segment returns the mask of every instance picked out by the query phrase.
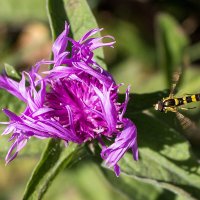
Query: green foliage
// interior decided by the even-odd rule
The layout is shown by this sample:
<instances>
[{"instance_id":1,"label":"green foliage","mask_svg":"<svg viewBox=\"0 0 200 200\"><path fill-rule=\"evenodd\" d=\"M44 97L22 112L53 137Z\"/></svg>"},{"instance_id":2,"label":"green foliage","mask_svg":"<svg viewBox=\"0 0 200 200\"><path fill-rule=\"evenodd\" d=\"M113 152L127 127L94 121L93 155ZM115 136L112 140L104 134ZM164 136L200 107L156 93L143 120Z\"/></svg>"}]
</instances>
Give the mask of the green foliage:
<instances>
[{"instance_id":1,"label":"green foliage","mask_svg":"<svg viewBox=\"0 0 200 200\"><path fill-rule=\"evenodd\" d=\"M42 199L47 190L51 183L60 171L61 171L65 168L69 168L70 167L75 163L82 159L82 158L86 157L87 153L83 147L82 146L78 146L78 148L75 144L71 144L66 148L63 143L62 144L60 140L51 139L39 162L34 171L25 191L25 193L23 198L24 200L33 199Z\"/></svg>"},{"instance_id":2,"label":"green foliage","mask_svg":"<svg viewBox=\"0 0 200 200\"><path fill-rule=\"evenodd\" d=\"M19 22L23 22L31 19L31 20L36 19L43 20L47 19L47 16L45 11L44 13L45 5L45 1L36 0L32 1L20 0L17 1L13 0L9 0L9 3L3 0L0 0L0 21L2 22L6 22L4 21L10 22L14 19Z\"/></svg>"},{"instance_id":3,"label":"green foliage","mask_svg":"<svg viewBox=\"0 0 200 200\"><path fill-rule=\"evenodd\" d=\"M107 171L103 170L111 184L129 196L133 195L135 199L154 199L158 198L165 199L198 199L200 195L200 190L199 186L200 178L200 169L197 156L192 152L193 148L185 137L185 130L180 128L180 123L177 119L174 113L164 113L152 112L152 106L159 100L169 95L169 91L156 92L143 94L140 89L140 94L131 94L127 112L127 116L133 120L137 126L138 130L139 158L137 162L133 161L132 154L126 154L120 163L121 168L124 175L119 180L114 177L110 178ZM192 55L185 51L188 44L188 40L183 31L176 21L172 16L165 14L158 14L156 21L156 33L158 65L162 70L169 89L172 83L172 76L174 71L181 71L185 64L186 58ZM182 91L182 96L184 90L187 93L198 91L198 78L199 70L190 70L188 68L182 76L183 80ZM160 89L160 82L158 85L158 73L150 82L144 81L149 84L151 82L154 89ZM141 77L137 70L135 77ZM142 91L148 91L143 85ZM123 99L123 95L121 95L119 100ZM152 196L148 194L150 189ZM130 192L135 191L135 195ZM140 191L141 186L144 190ZM149 89L149 85L145 86Z\"/></svg>"},{"instance_id":4,"label":"green foliage","mask_svg":"<svg viewBox=\"0 0 200 200\"><path fill-rule=\"evenodd\" d=\"M6 63L3 65L5 65L5 69L7 76L13 79L15 79L19 80L20 78L20 76L17 72L14 67Z\"/></svg>"},{"instance_id":5,"label":"green foliage","mask_svg":"<svg viewBox=\"0 0 200 200\"><path fill-rule=\"evenodd\" d=\"M188 54L191 61L197 61L199 59L200 55L200 43L198 43L200 42L196 43L187 48L187 54Z\"/></svg>"},{"instance_id":6,"label":"green foliage","mask_svg":"<svg viewBox=\"0 0 200 200\"><path fill-rule=\"evenodd\" d=\"M152 181L141 179L133 175L131 175L121 174L119 178L117 180L114 174L109 170L103 169L103 172L105 176L112 186L114 187L127 197L128 199L132 199L134 196L134 200L141 200L145 199L152 200L158 199L167 200L177 199L182 200L187 199L186 197L176 196L176 194L165 189L162 189L159 185L149 183Z\"/></svg>"},{"instance_id":7,"label":"green foliage","mask_svg":"<svg viewBox=\"0 0 200 200\"><path fill-rule=\"evenodd\" d=\"M190 146L183 136L180 135L180 131L176 128L165 123L161 115L157 118L147 114L139 114L131 116L134 122L135 122L138 128L139 137L138 141L140 148L140 162L133 162L132 156L127 154L123 159L121 163L122 169L123 172L129 175L133 175L140 178L141 180L148 181L154 185L165 188L174 192L188 199L198 198L200 194L199 182L200 169L197 158L190 152ZM190 198L191 195L194 198Z\"/></svg>"},{"instance_id":8,"label":"green foliage","mask_svg":"<svg viewBox=\"0 0 200 200\"><path fill-rule=\"evenodd\" d=\"M74 200L103 200L101 199L110 200L114 200L112 199L121 200L127 200L128 198L121 192L117 190L108 183L106 178L103 174L99 168L99 165L95 165L95 163L86 159L79 162L71 168L60 173L54 183L50 189L44 197L45 200L54 199L64 199L68 198Z\"/></svg>"},{"instance_id":9,"label":"green foliage","mask_svg":"<svg viewBox=\"0 0 200 200\"><path fill-rule=\"evenodd\" d=\"M152 103L160 99L160 96L166 96L166 92L154 92L156 93L144 94L132 94L130 98L134 99L135 104L130 104L127 113L127 117L131 118L136 124L138 131L139 157L139 161L134 161L131 153L127 153L120 161L121 170L124 175L118 181L114 176L110 175L108 176L108 180L127 195L132 195L131 191L136 190L135 195L135 199L153 199L157 198L161 195L163 199L173 199L178 198L183 199L197 199L200 195L200 168L198 158L191 150L191 146L183 135L184 130L180 129L179 122L174 113L167 113L169 114L152 112ZM147 194L150 189L152 191L151 195ZM140 192L140 187L144 188L144 190ZM178 194L177 198L174 194ZM109 173L104 170L106 174ZM139 186L140 184L144 186Z\"/></svg>"},{"instance_id":10,"label":"green foliage","mask_svg":"<svg viewBox=\"0 0 200 200\"><path fill-rule=\"evenodd\" d=\"M188 45L188 40L183 31L174 18L169 15L165 14L160 14L157 16L156 23L156 39L157 43L158 63L159 67L162 67L165 75L166 75L166 79L168 87L172 86L171 85L172 77L173 72L178 71L183 67L184 62L183 58L186 46Z\"/></svg>"},{"instance_id":11,"label":"green foliage","mask_svg":"<svg viewBox=\"0 0 200 200\"><path fill-rule=\"evenodd\" d=\"M52 35L53 40L55 40L58 35L62 32L64 28L65 22L67 19L66 13L64 8L64 4L62 0L54 1L56 0L47 0L46 2L47 4L48 16L51 29Z\"/></svg>"}]
</instances>

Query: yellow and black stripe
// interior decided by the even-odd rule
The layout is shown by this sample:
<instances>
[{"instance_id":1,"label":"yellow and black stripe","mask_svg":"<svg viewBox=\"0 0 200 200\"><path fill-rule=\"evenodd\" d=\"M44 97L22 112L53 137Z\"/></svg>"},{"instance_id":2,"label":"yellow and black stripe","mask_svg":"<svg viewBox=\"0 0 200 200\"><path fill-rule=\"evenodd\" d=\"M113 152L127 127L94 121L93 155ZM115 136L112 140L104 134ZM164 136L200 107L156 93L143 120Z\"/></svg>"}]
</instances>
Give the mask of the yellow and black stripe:
<instances>
[{"instance_id":1,"label":"yellow and black stripe","mask_svg":"<svg viewBox=\"0 0 200 200\"><path fill-rule=\"evenodd\" d=\"M197 94L191 95L183 97L175 98L174 98L170 96L166 98L163 99L163 100L156 102L158 103L154 105L155 110L158 110L162 112L169 112L167 111L173 112L177 112L178 107L189 103L200 101L200 93ZM183 108L182 106L182 109L186 109L188 108Z\"/></svg>"},{"instance_id":2,"label":"yellow and black stripe","mask_svg":"<svg viewBox=\"0 0 200 200\"><path fill-rule=\"evenodd\" d=\"M195 94L193 95L192 95L180 98L175 98L175 106L180 106L184 104L188 104L188 103L200 101L200 94Z\"/></svg>"},{"instance_id":3,"label":"yellow and black stripe","mask_svg":"<svg viewBox=\"0 0 200 200\"><path fill-rule=\"evenodd\" d=\"M164 107L175 107L179 106L193 102L195 102L200 101L200 94L193 94L195 95L185 96L187 97L175 98L167 98L163 100Z\"/></svg>"}]
</instances>

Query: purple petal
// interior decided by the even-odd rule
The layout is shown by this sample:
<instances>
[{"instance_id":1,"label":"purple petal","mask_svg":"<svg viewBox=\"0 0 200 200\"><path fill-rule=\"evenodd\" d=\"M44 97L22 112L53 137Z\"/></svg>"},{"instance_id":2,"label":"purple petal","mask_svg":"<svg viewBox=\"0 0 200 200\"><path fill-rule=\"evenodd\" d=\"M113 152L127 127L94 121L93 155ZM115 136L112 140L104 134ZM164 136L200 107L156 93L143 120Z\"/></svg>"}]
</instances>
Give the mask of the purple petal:
<instances>
[{"instance_id":1,"label":"purple petal","mask_svg":"<svg viewBox=\"0 0 200 200\"><path fill-rule=\"evenodd\" d=\"M116 138L114 143L110 146L106 148L103 149L101 154L103 159L105 160L107 166L110 167L116 166L117 162L121 159L125 152L130 148L132 148L133 152L134 159L137 160L138 158L138 151L136 137L137 139L137 133L136 126L128 119L124 119L124 128L122 132L118 134Z\"/></svg>"},{"instance_id":2,"label":"purple petal","mask_svg":"<svg viewBox=\"0 0 200 200\"><path fill-rule=\"evenodd\" d=\"M110 98L110 90L109 88L108 92L104 86L103 92L98 89L99 88L94 87L94 90L100 99L101 103L102 110L104 114L105 119L107 122L110 133L112 133L116 131L117 119L117 113L114 105L111 99Z\"/></svg>"},{"instance_id":3,"label":"purple petal","mask_svg":"<svg viewBox=\"0 0 200 200\"><path fill-rule=\"evenodd\" d=\"M32 117L36 117L47 113L55 110L51 108L39 108L37 111L32 114Z\"/></svg>"},{"instance_id":4,"label":"purple petal","mask_svg":"<svg viewBox=\"0 0 200 200\"><path fill-rule=\"evenodd\" d=\"M116 42L114 37L107 35L109 36L100 37L102 38L97 38L93 39L92 44L90 47L90 49L91 51L96 49L100 47L107 46L112 47L113 49L113 44L117 43ZM109 38L113 40L115 41L104 43L106 42L100 42L105 38Z\"/></svg>"},{"instance_id":5,"label":"purple petal","mask_svg":"<svg viewBox=\"0 0 200 200\"><path fill-rule=\"evenodd\" d=\"M15 141L11 146L6 156L5 161L6 159L6 164L7 164L13 160L17 155L20 150L26 145L27 141L28 138L21 135L22 136L17 137ZM15 151L13 154L14 149Z\"/></svg>"},{"instance_id":6,"label":"purple petal","mask_svg":"<svg viewBox=\"0 0 200 200\"><path fill-rule=\"evenodd\" d=\"M121 121L124 115L125 114L129 99L130 87L130 85L129 85L126 91L125 103L124 101L123 106L123 108L121 113L119 117Z\"/></svg>"},{"instance_id":7,"label":"purple petal","mask_svg":"<svg viewBox=\"0 0 200 200\"><path fill-rule=\"evenodd\" d=\"M15 96L23 101L27 101L26 100L21 94L19 90L19 83L5 76L0 76L0 88L7 90L8 92Z\"/></svg>"},{"instance_id":8,"label":"purple petal","mask_svg":"<svg viewBox=\"0 0 200 200\"><path fill-rule=\"evenodd\" d=\"M79 41L79 43L84 42L84 40L85 40L91 36L103 30L103 28L99 29L100 28L96 28L94 29L93 29L87 32Z\"/></svg>"},{"instance_id":9,"label":"purple petal","mask_svg":"<svg viewBox=\"0 0 200 200\"><path fill-rule=\"evenodd\" d=\"M21 122L22 121L20 117L19 117L14 113L6 109L3 109L3 112L9 117L11 121L20 121Z\"/></svg>"},{"instance_id":10,"label":"purple petal","mask_svg":"<svg viewBox=\"0 0 200 200\"><path fill-rule=\"evenodd\" d=\"M11 125L7 125L9 126L3 131L2 135L6 135L14 131L15 129L16 128Z\"/></svg>"},{"instance_id":11,"label":"purple petal","mask_svg":"<svg viewBox=\"0 0 200 200\"><path fill-rule=\"evenodd\" d=\"M53 70L42 72L45 74L49 74L46 78L46 80L57 79L58 79L70 76L72 74L76 74L81 71L79 70L81 69L77 69L73 67L68 67L58 66L52 69Z\"/></svg>"},{"instance_id":12,"label":"purple petal","mask_svg":"<svg viewBox=\"0 0 200 200\"><path fill-rule=\"evenodd\" d=\"M111 79L107 76L103 75L105 74L99 73L97 73L99 72L95 70L84 63L82 62L78 62L80 63L73 63L73 65L74 67L83 71L91 75L92 76L93 76L98 80L101 82L107 86L105 87L110 87L113 83L112 79Z\"/></svg>"},{"instance_id":13,"label":"purple petal","mask_svg":"<svg viewBox=\"0 0 200 200\"><path fill-rule=\"evenodd\" d=\"M65 25L65 29L64 30L58 37L55 41L52 48L52 51L54 55L54 59L57 59L61 53L62 53L66 50L67 44L67 38L69 31L69 26L66 21Z\"/></svg>"},{"instance_id":14,"label":"purple petal","mask_svg":"<svg viewBox=\"0 0 200 200\"><path fill-rule=\"evenodd\" d=\"M117 177L119 177L121 171L119 165L115 164L114 167L114 171Z\"/></svg>"}]
</instances>

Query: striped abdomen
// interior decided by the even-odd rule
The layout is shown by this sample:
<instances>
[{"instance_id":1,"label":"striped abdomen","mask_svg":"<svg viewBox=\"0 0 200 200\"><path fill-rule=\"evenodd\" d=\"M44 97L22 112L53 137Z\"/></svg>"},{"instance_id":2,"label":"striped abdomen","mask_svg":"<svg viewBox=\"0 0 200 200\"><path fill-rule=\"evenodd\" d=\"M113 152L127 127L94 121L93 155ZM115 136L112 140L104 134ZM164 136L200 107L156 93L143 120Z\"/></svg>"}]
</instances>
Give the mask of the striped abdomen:
<instances>
[{"instance_id":1,"label":"striped abdomen","mask_svg":"<svg viewBox=\"0 0 200 200\"><path fill-rule=\"evenodd\" d=\"M180 98L166 98L163 102L163 106L166 107L175 107L179 106L193 102L200 101L200 94L197 94L193 95Z\"/></svg>"},{"instance_id":2,"label":"striped abdomen","mask_svg":"<svg viewBox=\"0 0 200 200\"><path fill-rule=\"evenodd\" d=\"M193 94L195 95L188 96L181 98L174 98L175 107L176 106L178 106L193 102L200 101L200 94Z\"/></svg>"}]
</instances>

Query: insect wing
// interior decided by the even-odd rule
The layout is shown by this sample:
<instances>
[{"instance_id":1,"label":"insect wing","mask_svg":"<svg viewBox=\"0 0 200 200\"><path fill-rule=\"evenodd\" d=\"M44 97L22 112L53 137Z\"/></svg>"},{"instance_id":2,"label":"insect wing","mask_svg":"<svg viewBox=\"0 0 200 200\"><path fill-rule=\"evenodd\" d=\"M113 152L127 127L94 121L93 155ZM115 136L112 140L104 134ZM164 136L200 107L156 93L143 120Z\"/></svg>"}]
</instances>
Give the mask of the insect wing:
<instances>
[{"instance_id":1,"label":"insect wing","mask_svg":"<svg viewBox=\"0 0 200 200\"><path fill-rule=\"evenodd\" d=\"M170 91L169 97L172 98L173 98L174 94L176 93L176 89L180 79L181 73L182 72L174 72L172 79L172 85Z\"/></svg>"},{"instance_id":2,"label":"insect wing","mask_svg":"<svg viewBox=\"0 0 200 200\"><path fill-rule=\"evenodd\" d=\"M194 144L199 144L200 142L200 130L198 126L187 117L180 113L181 112L176 112L176 114L177 118L180 123L182 129L183 129L185 137L188 138L189 141Z\"/></svg>"}]
</instances>

